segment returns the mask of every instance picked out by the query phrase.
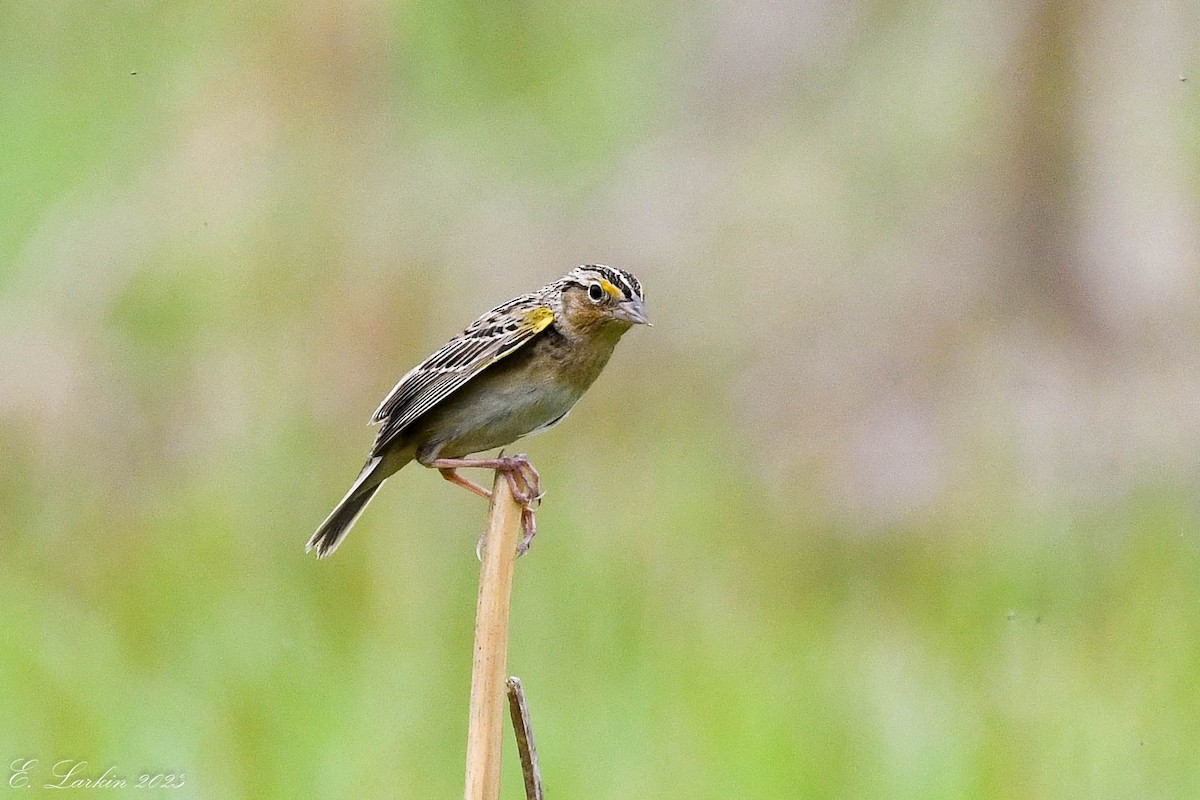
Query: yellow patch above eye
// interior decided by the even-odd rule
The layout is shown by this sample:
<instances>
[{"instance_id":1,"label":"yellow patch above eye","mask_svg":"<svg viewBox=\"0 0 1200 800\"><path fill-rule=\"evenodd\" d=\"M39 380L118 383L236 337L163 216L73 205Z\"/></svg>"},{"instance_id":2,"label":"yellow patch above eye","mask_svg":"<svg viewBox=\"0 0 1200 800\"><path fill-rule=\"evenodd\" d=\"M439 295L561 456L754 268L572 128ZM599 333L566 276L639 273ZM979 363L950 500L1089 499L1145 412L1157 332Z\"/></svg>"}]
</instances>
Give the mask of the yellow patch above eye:
<instances>
[{"instance_id":1,"label":"yellow patch above eye","mask_svg":"<svg viewBox=\"0 0 1200 800\"><path fill-rule=\"evenodd\" d=\"M540 306L526 313L524 319L524 324L530 328L534 333L539 332L544 329L552 323L554 319L554 312L549 308L544 306Z\"/></svg>"},{"instance_id":2,"label":"yellow patch above eye","mask_svg":"<svg viewBox=\"0 0 1200 800\"><path fill-rule=\"evenodd\" d=\"M620 290L610 282L604 279L600 279L599 284L604 291L615 298L620 298L621 294Z\"/></svg>"}]
</instances>

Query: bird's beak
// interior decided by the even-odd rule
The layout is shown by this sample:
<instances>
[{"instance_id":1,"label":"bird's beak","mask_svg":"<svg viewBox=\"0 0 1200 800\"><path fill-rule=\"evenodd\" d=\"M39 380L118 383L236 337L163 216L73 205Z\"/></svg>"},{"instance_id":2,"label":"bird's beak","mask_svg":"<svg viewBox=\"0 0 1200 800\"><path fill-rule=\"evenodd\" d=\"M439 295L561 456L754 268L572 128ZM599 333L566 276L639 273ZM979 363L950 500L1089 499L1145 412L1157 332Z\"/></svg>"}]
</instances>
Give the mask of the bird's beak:
<instances>
[{"instance_id":1,"label":"bird's beak","mask_svg":"<svg viewBox=\"0 0 1200 800\"><path fill-rule=\"evenodd\" d=\"M653 327L646 314L642 298L635 298L621 302L615 311L614 316L620 319L625 320L633 324L645 324Z\"/></svg>"}]
</instances>

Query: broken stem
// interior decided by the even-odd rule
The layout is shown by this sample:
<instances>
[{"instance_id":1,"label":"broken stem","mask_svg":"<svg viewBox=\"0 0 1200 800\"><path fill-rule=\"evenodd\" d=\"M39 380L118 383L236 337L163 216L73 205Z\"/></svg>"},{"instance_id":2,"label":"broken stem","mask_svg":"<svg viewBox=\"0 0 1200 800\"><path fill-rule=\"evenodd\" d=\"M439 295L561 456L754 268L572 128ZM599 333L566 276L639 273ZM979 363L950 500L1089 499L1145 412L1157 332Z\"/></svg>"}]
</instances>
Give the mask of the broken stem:
<instances>
[{"instance_id":1,"label":"broken stem","mask_svg":"<svg viewBox=\"0 0 1200 800\"><path fill-rule=\"evenodd\" d=\"M519 678L513 676L508 679L507 683L509 707L522 768L527 800L543 800L541 777L530 717L522 684Z\"/></svg>"}]
</instances>

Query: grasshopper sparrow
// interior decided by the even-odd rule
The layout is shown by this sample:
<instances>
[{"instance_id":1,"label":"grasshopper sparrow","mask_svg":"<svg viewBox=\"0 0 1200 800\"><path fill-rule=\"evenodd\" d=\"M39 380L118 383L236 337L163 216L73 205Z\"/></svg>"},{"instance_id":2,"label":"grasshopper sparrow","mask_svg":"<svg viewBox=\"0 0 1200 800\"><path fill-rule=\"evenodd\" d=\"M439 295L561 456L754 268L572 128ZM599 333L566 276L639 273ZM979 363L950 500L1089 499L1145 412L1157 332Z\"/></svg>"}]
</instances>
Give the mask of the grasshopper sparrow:
<instances>
[{"instance_id":1,"label":"grasshopper sparrow","mask_svg":"<svg viewBox=\"0 0 1200 800\"><path fill-rule=\"evenodd\" d=\"M381 424L367 461L346 495L311 537L306 548L323 558L333 553L385 480L411 461L439 470L445 479L489 499L490 491L457 473L458 468L479 467L503 471L522 507L523 536L520 552L526 551L535 533L534 507L541 497L538 474L525 455L473 458L469 455L509 444L524 436L550 428L562 420L602 371L621 336L635 324L647 323L640 282L628 272L603 265L582 265L540 290L511 299L486 313L401 378L376 411L372 421Z\"/></svg>"}]
</instances>

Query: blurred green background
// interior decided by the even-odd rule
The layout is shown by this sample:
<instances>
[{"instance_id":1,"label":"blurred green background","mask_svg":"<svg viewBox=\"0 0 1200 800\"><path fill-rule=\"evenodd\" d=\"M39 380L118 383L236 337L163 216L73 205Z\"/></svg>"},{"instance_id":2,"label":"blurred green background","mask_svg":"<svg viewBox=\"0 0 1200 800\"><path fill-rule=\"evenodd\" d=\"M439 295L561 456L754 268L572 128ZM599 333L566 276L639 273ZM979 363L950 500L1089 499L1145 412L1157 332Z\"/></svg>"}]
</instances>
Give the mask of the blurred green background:
<instances>
[{"instance_id":1,"label":"blurred green background","mask_svg":"<svg viewBox=\"0 0 1200 800\"><path fill-rule=\"evenodd\" d=\"M184 772L176 797L452 797L461 795L481 501L414 467L392 479L333 560L317 564L302 546L354 477L373 434L364 423L396 378L482 311L586 261L619 264L641 277L656 328L634 330L567 424L525 443L548 487L537 545L517 570L510 669L526 682L549 795L564 798L1179 798L1200 796L1200 17L1194 3L709 1L678 3L193 3L0 1L0 603L0 766L36 757L35 788L58 759L88 760L88 773ZM510 741L503 796L523 796Z\"/></svg>"}]
</instances>

